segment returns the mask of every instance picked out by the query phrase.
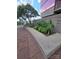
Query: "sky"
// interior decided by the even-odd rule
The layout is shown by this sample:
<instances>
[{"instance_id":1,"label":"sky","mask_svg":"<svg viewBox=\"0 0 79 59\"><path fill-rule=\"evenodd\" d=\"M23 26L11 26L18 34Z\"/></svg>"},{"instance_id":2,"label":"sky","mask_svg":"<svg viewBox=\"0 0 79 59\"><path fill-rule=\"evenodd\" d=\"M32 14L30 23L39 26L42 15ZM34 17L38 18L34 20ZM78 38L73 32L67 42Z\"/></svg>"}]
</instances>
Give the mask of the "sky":
<instances>
[{"instance_id":1,"label":"sky","mask_svg":"<svg viewBox=\"0 0 79 59\"><path fill-rule=\"evenodd\" d=\"M17 0L17 5L30 3L37 11L40 15L40 4L41 0Z\"/></svg>"}]
</instances>

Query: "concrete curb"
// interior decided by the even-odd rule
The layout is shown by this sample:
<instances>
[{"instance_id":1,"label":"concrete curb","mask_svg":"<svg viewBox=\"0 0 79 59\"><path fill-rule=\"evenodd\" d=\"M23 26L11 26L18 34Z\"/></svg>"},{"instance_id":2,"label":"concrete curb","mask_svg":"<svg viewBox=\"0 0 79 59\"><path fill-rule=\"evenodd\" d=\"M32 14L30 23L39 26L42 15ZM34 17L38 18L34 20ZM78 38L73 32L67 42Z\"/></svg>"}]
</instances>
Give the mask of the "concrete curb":
<instances>
[{"instance_id":1,"label":"concrete curb","mask_svg":"<svg viewBox=\"0 0 79 59\"><path fill-rule=\"evenodd\" d=\"M61 34L57 33L47 37L41 33L32 28L28 27L26 29L33 35L36 41L39 45L42 52L45 58L46 59L50 57L59 47L60 49L61 43Z\"/></svg>"}]
</instances>

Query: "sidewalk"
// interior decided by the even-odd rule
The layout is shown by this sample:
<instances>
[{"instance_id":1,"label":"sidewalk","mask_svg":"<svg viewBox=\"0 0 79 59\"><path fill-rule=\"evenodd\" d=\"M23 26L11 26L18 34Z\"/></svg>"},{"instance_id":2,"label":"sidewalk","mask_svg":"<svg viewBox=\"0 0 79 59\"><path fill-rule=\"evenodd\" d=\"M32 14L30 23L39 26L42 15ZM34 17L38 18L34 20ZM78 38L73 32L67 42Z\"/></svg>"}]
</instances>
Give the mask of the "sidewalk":
<instances>
[{"instance_id":1,"label":"sidewalk","mask_svg":"<svg viewBox=\"0 0 79 59\"><path fill-rule=\"evenodd\" d=\"M41 47L38 44L36 40L35 37L33 37L34 35L32 36L32 33L30 33L27 29L24 29L25 28L19 27L19 28L17 28L17 59L46 59L46 57L45 57L44 53L45 51L47 51L47 50L45 50L44 52L43 51L41 51L42 49L40 49ZM53 54L48 59L62 59L60 58L61 57L61 54L60 53L61 53L61 49L59 48L55 52L53 52ZM42 36L42 38L46 36ZM37 33L34 33L36 35ZM52 38L51 35L50 38ZM41 34L38 34L41 35ZM47 44L48 44L48 41ZM39 37L40 37L40 36ZM50 48L50 47L49 47ZM47 48L46 49L47 49Z\"/></svg>"},{"instance_id":2,"label":"sidewalk","mask_svg":"<svg viewBox=\"0 0 79 59\"><path fill-rule=\"evenodd\" d=\"M17 59L45 59L39 47L34 38L26 29L22 28L17 28Z\"/></svg>"}]
</instances>

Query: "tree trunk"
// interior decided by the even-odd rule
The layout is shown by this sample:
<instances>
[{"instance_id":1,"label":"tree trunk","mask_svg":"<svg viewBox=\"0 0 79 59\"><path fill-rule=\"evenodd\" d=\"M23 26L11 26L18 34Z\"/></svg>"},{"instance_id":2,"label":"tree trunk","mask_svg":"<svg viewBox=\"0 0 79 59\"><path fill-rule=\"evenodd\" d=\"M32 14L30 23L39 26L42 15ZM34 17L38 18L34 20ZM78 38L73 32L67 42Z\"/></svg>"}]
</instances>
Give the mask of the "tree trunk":
<instances>
[{"instance_id":1,"label":"tree trunk","mask_svg":"<svg viewBox=\"0 0 79 59\"><path fill-rule=\"evenodd\" d=\"M30 18L28 18L29 24L31 24L31 22Z\"/></svg>"}]
</instances>

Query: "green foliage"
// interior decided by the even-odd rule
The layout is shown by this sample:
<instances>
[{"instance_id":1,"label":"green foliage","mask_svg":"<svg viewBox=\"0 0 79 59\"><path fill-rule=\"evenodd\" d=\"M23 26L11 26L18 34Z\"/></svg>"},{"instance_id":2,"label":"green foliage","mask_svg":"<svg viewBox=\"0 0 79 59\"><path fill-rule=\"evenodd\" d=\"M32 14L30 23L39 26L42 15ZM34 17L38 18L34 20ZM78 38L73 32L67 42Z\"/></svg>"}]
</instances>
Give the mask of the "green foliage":
<instances>
[{"instance_id":1,"label":"green foliage","mask_svg":"<svg viewBox=\"0 0 79 59\"><path fill-rule=\"evenodd\" d=\"M17 6L17 18L18 20L20 16L21 17L24 19L22 20L26 20L26 17L31 25L31 19L29 18L39 16L38 12L29 4L23 5L24 4ZM23 18L23 16L24 16L24 17Z\"/></svg>"},{"instance_id":2,"label":"green foliage","mask_svg":"<svg viewBox=\"0 0 79 59\"><path fill-rule=\"evenodd\" d=\"M44 33L45 34L51 34L53 30L54 26L54 25L50 19L50 21L46 21L42 20L43 21L38 22L36 26L34 28L40 32Z\"/></svg>"},{"instance_id":3,"label":"green foliage","mask_svg":"<svg viewBox=\"0 0 79 59\"><path fill-rule=\"evenodd\" d=\"M31 23L26 23L25 26L34 27L33 23L29 24Z\"/></svg>"},{"instance_id":4,"label":"green foliage","mask_svg":"<svg viewBox=\"0 0 79 59\"><path fill-rule=\"evenodd\" d=\"M19 21L17 21L17 25L23 25L23 23Z\"/></svg>"},{"instance_id":5,"label":"green foliage","mask_svg":"<svg viewBox=\"0 0 79 59\"><path fill-rule=\"evenodd\" d=\"M28 18L33 16L34 17L39 16L38 12L29 4L25 5L22 4L22 5L17 6L17 18L24 16L23 15L27 17ZM26 12L28 14L30 11L31 15L32 16L25 15ZM29 12L28 13L28 11L29 11Z\"/></svg>"},{"instance_id":6,"label":"green foliage","mask_svg":"<svg viewBox=\"0 0 79 59\"><path fill-rule=\"evenodd\" d=\"M22 17L22 16L24 13L24 7L25 9L24 5L19 5L17 8L17 18Z\"/></svg>"}]
</instances>

